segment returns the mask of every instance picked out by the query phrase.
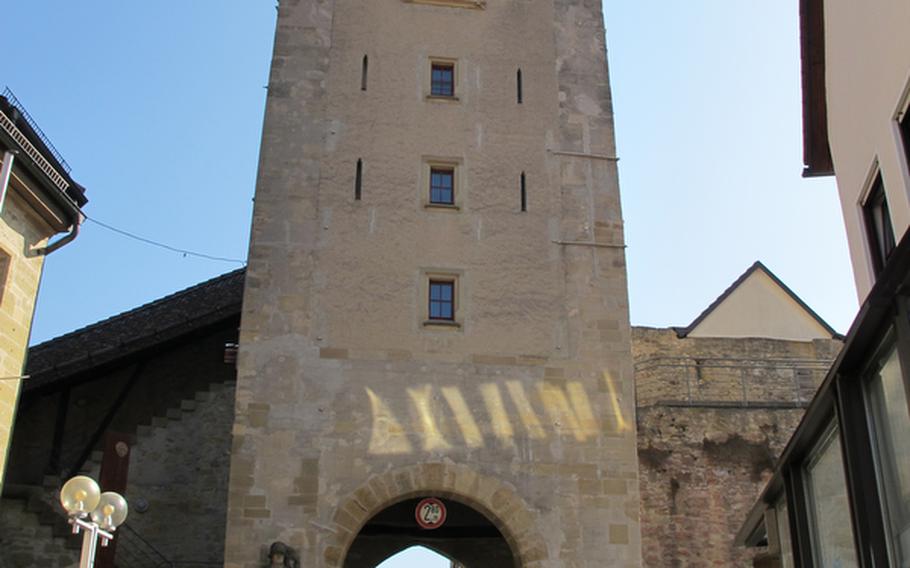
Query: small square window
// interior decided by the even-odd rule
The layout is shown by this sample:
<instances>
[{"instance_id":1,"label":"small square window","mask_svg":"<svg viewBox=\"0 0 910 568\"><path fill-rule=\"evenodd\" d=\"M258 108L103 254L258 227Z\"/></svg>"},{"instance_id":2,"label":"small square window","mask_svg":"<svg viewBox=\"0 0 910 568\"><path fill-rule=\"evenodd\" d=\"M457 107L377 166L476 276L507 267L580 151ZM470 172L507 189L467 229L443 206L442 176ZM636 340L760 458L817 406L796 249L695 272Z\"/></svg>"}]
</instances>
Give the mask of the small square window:
<instances>
[{"instance_id":1,"label":"small square window","mask_svg":"<svg viewBox=\"0 0 910 568\"><path fill-rule=\"evenodd\" d=\"M429 319L433 320L454 321L455 317L454 291L455 283L452 281L446 281L430 280L429 285Z\"/></svg>"},{"instance_id":2,"label":"small square window","mask_svg":"<svg viewBox=\"0 0 910 568\"><path fill-rule=\"evenodd\" d=\"M454 168L435 167L431 167L430 172L430 197L429 201L431 204L448 205L454 205L454 179L455 177Z\"/></svg>"},{"instance_id":3,"label":"small square window","mask_svg":"<svg viewBox=\"0 0 910 568\"><path fill-rule=\"evenodd\" d=\"M891 221L890 213L884 189L881 173L878 173L873 183L869 194L863 206L863 212L872 260L876 275L882 271L891 253L896 246L894 232Z\"/></svg>"},{"instance_id":4,"label":"small square window","mask_svg":"<svg viewBox=\"0 0 910 568\"><path fill-rule=\"evenodd\" d=\"M431 95L442 97L454 97L455 91L455 68L453 63L432 63L431 68Z\"/></svg>"}]
</instances>

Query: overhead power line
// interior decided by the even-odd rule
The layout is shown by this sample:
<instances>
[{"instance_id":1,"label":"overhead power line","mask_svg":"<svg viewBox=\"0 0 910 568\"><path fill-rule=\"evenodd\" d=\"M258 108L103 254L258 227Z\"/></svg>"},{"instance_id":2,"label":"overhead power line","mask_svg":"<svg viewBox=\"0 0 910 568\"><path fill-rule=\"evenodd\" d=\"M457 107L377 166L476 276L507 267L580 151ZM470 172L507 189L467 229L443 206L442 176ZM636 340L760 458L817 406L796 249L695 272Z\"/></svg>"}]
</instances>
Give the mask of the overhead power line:
<instances>
[{"instance_id":1,"label":"overhead power line","mask_svg":"<svg viewBox=\"0 0 910 568\"><path fill-rule=\"evenodd\" d=\"M118 234L137 241L173 252L181 254L185 257L190 256L214 261L240 264L242 265L247 264L245 260L215 256L168 245L130 232L110 225L85 215L86 220Z\"/></svg>"}]
</instances>

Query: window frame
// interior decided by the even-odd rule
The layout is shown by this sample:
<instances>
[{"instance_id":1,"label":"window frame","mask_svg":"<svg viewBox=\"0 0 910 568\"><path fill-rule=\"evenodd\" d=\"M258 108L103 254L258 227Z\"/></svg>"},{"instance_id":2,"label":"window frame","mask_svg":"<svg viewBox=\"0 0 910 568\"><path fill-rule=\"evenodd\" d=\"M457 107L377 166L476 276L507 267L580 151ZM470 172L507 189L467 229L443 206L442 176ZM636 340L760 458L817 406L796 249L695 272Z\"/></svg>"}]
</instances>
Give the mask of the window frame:
<instances>
[{"instance_id":1,"label":"window frame","mask_svg":"<svg viewBox=\"0 0 910 568\"><path fill-rule=\"evenodd\" d=\"M420 270L418 292L419 296L418 305L421 306L418 319L419 327L429 330L454 330L461 331L464 323L463 315L464 311L464 274L462 270L443 268L424 268ZM451 285L452 298L451 302L452 318L445 318L431 317L432 284L447 284Z\"/></svg>"},{"instance_id":2,"label":"window frame","mask_svg":"<svg viewBox=\"0 0 910 568\"><path fill-rule=\"evenodd\" d=\"M455 205L455 186L456 172L454 166L436 165L430 165L428 195L428 203L433 206L451 207ZM444 176L448 178L449 186L447 187L434 185L435 176ZM435 192L443 192L447 190L449 195L449 200L440 200L434 199Z\"/></svg>"},{"instance_id":3,"label":"window frame","mask_svg":"<svg viewBox=\"0 0 910 568\"><path fill-rule=\"evenodd\" d=\"M876 166L861 206L862 219L867 243L867 248L872 262L873 274L877 277L882 271L891 255L896 247L896 240L881 169Z\"/></svg>"},{"instance_id":4,"label":"window frame","mask_svg":"<svg viewBox=\"0 0 910 568\"><path fill-rule=\"evenodd\" d=\"M894 115L894 129L899 148L899 158L902 163L902 171L905 184L910 184L910 77L905 87L896 111Z\"/></svg>"},{"instance_id":5,"label":"window frame","mask_svg":"<svg viewBox=\"0 0 910 568\"><path fill-rule=\"evenodd\" d=\"M462 170L463 166L462 160L457 158L435 157L424 156L422 160L421 173L418 186L420 202L424 209L452 213L461 211L464 200L464 195ZM432 188L434 170L446 170L452 173L452 183L451 202L445 202L433 201Z\"/></svg>"},{"instance_id":6,"label":"window frame","mask_svg":"<svg viewBox=\"0 0 910 568\"><path fill-rule=\"evenodd\" d=\"M873 399L872 384L875 377L883 367L882 362L892 349L896 356L905 404L910 415L910 301L907 297L898 295L895 299L895 316L892 320L893 324L880 337L875 348L870 350L871 355L861 373L861 383L866 434L872 459L866 477L871 474L875 481L875 497L880 506L878 510L887 556L892 565L898 565L896 559L902 553L898 551L899 543L895 542L892 533L892 514L890 500L880 443L880 414ZM902 561L907 562L906 556Z\"/></svg>"},{"instance_id":7,"label":"window frame","mask_svg":"<svg viewBox=\"0 0 910 568\"><path fill-rule=\"evenodd\" d=\"M817 484L814 469L828 453L826 452L837 450L834 455L840 468L839 480L843 482L843 498L847 505L847 513L850 532L850 544L854 559L858 566L862 566L860 551L857 547L857 536L853 521L848 464L844 457L844 449L845 441L841 435L841 426L840 421L832 417L800 466L800 474L803 479L805 510L809 529L808 533L809 541L805 544L809 546L814 564L821 566L824 556L822 547L823 543L819 539L820 535L827 532L819 529L828 528L822 524L823 520L818 518L816 507L818 503L817 498Z\"/></svg>"},{"instance_id":8,"label":"window frame","mask_svg":"<svg viewBox=\"0 0 910 568\"><path fill-rule=\"evenodd\" d=\"M428 320L434 322L442 321L447 322L455 322L456 302L455 294L456 292L456 281L453 279L442 279L435 277L431 277L428 282ZM448 290L449 299L439 298L434 299L434 290ZM437 304L439 308L448 307L448 316L440 315L434 315L434 304Z\"/></svg>"},{"instance_id":9,"label":"window frame","mask_svg":"<svg viewBox=\"0 0 910 568\"><path fill-rule=\"evenodd\" d=\"M459 73L460 75L458 60L453 58L441 57L432 56L428 58L426 92L426 100L433 101L453 102L459 100ZM436 82L434 79L434 73L438 67L450 70L451 76L450 90L447 95L445 92L437 92L433 89Z\"/></svg>"},{"instance_id":10,"label":"window frame","mask_svg":"<svg viewBox=\"0 0 910 568\"><path fill-rule=\"evenodd\" d=\"M906 167L910 170L910 108L906 108L899 116L896 121L903 149L903 156Z\"/></svg>"}]
</instances>

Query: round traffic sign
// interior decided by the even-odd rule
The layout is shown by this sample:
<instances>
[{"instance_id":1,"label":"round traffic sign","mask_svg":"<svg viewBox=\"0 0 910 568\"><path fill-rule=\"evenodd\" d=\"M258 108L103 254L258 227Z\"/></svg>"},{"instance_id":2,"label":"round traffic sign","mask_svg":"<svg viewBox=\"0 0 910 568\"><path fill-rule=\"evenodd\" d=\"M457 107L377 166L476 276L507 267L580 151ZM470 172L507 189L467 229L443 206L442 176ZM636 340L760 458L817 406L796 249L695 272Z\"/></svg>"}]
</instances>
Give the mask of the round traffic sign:
<instances>
[{"instance_id":1,"label":"round traffic sign","mask_svg":"<svg viewBox=\"0 0 910 568\"><path fill-rule=\"evenodd\" d=\"M415 517L418 525L425 530L431 530L439 528L445 523L447 511L443 502L436 498L425 498L418 503L415 512Z\"/></svg>"}]
</instances>

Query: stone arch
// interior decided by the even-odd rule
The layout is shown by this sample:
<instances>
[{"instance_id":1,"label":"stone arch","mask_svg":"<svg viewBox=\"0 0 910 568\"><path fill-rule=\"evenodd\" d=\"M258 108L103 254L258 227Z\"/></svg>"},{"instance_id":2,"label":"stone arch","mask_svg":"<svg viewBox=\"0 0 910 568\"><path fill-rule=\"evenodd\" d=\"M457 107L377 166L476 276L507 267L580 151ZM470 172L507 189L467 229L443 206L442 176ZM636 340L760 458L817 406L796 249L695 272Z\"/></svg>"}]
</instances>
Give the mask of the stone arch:
<instances>
[{"instance_id":1,"label":"stone arch","mask_svg":"<svg viewBox=\"0 0 910 568\"><path fill-rule=\"evenodd\" d=\"M323 548L325 565L332 568L341 568L350 547L362 528L374 515L388 507L415 497L427 495L451 499L473 508L488 518L502 534L512 550L519 568L540 568L548 555L545 539L535 528L535 519L529 507L512 486L492 477L481 474L467 467L452 463L425 463L397 469L374 476L342 500L337 508L332 522L333 530Z\"/></svg>"}]
</instances>

